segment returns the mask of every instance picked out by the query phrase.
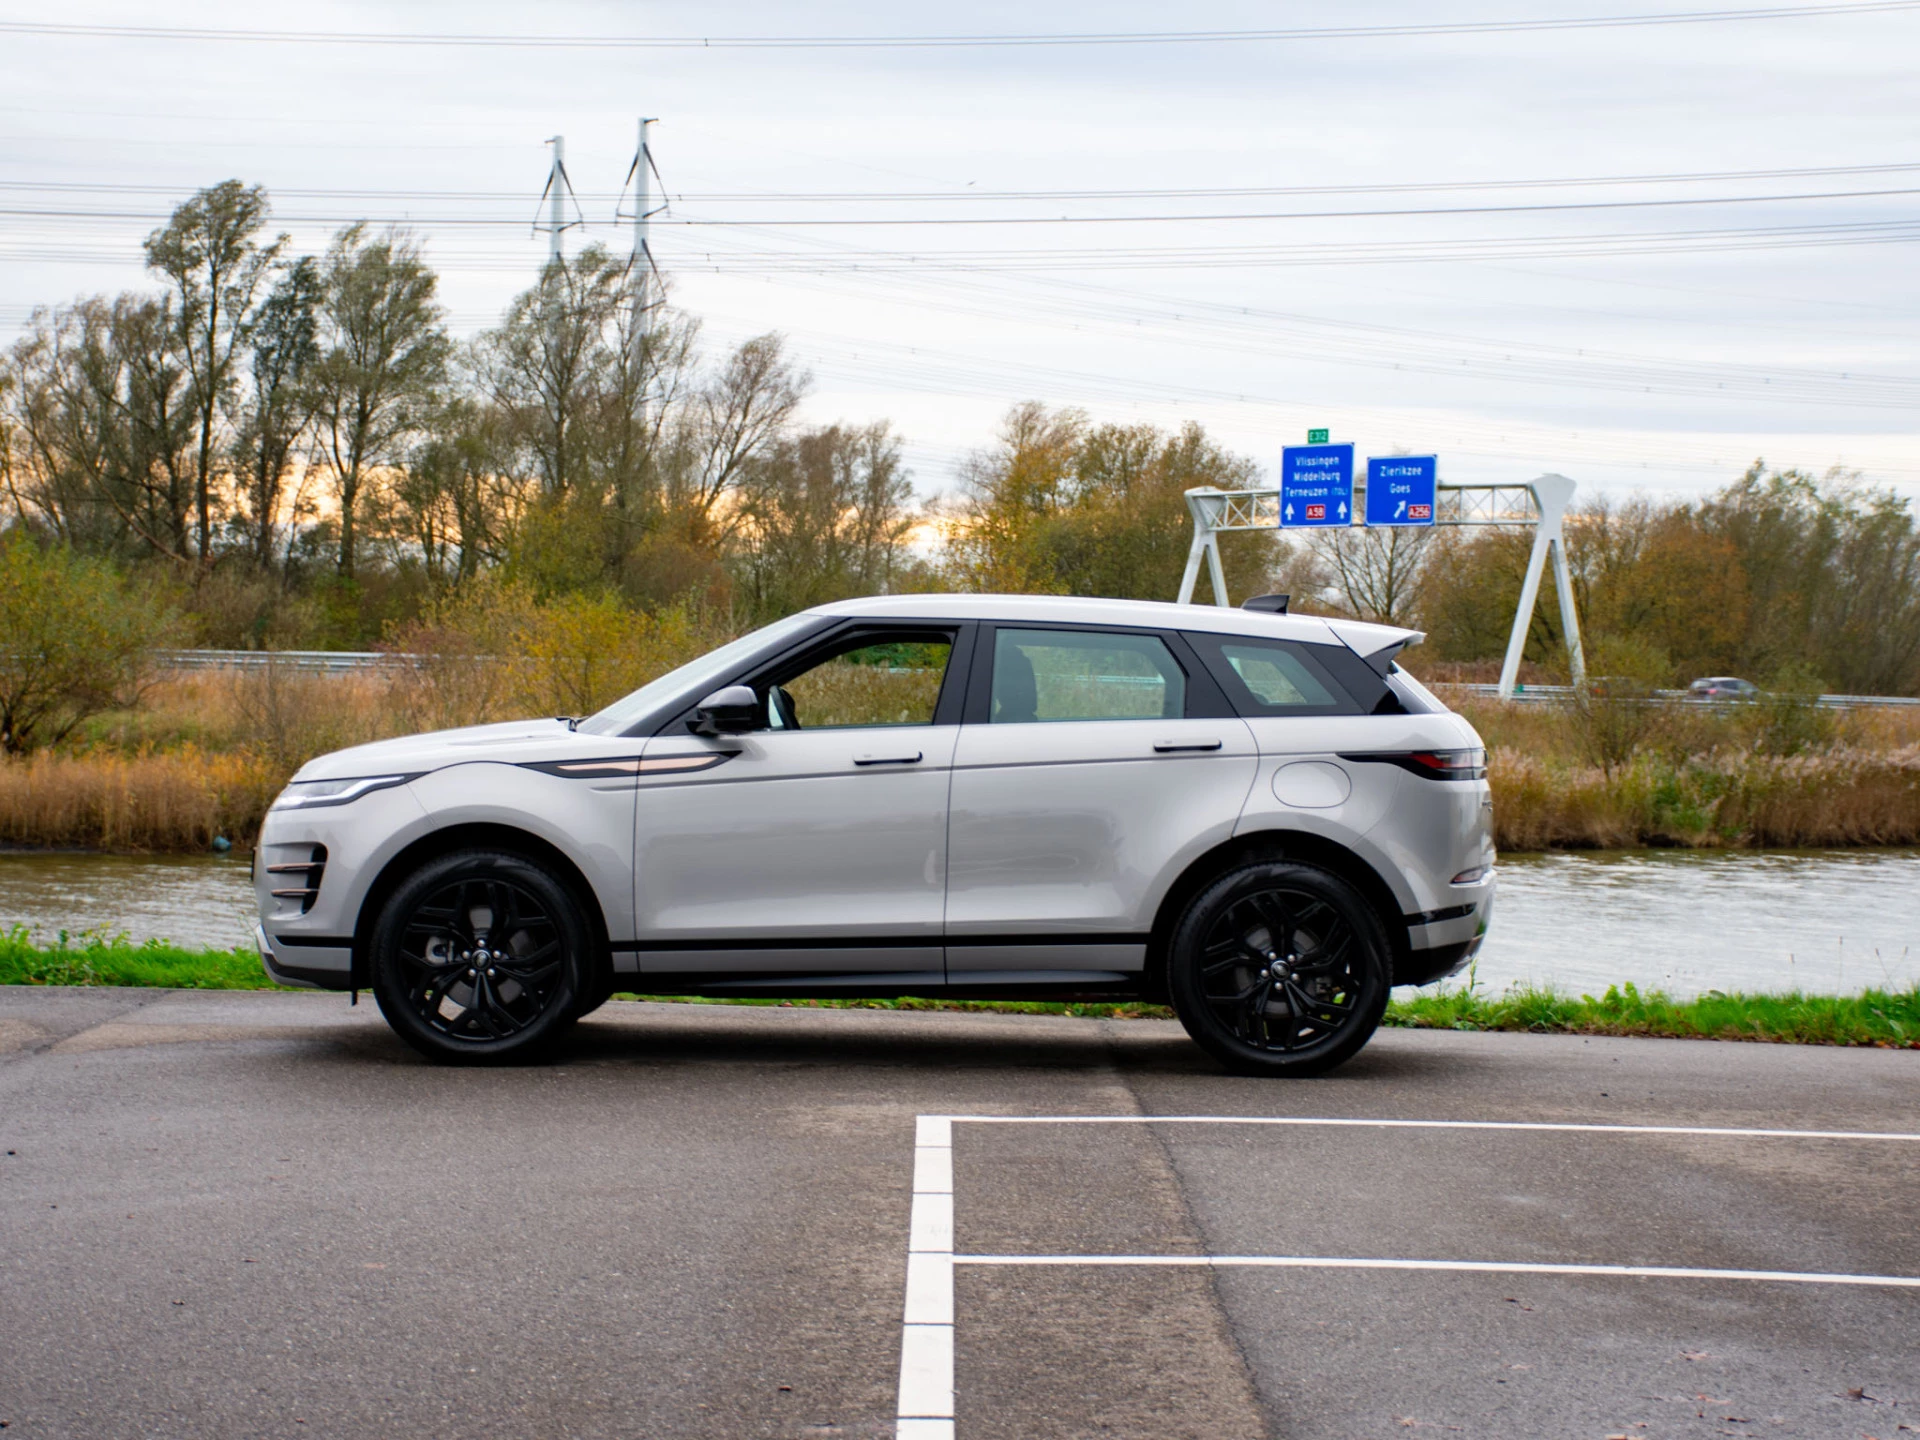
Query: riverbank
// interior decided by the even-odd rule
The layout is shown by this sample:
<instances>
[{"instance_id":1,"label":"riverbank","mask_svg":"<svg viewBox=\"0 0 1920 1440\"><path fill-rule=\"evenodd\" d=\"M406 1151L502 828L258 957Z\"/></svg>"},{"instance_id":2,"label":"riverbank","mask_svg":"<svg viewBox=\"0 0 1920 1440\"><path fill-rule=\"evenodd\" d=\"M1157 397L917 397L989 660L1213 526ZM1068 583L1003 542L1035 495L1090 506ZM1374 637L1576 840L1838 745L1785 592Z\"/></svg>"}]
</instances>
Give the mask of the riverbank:
<instances>
[{"instance_id":1,"label":"riverbank","mask_svg":"<svg viewBox=\"0 0 1920 1440\"><path fill-rule=\"evenodd\" d=\"M1423 991L1392 1000L1384 1024L1397 1027L1746 1041L1753 1042L1920 1049L1920 986L1904 991L1869 990L1854 996L1712 993L1686 1002L1627 984L1597 996L1571 996L1546 988L1518 985L1495 997L1470 989ZM251 950L193 950L157 943L138 945L93 936L42 947L19 931L0 937L0 984L262 990L274 988ZM1146 1004L1068 1004L914 999L894 1001L701 1000L688 1003L919 1010L976 1010L1003 1013L1061 1014L1095 1018L1172 1018L1170 1009ZM675 999L683 998L623 994L622 998Z\"/></svg>"},{"instance_id":2,"label":"riverbank","mask_svg":"<svg viewBox=\"0 0 1920 1440\"><path fill-rule=\"evenodd\" d=\"M1511 705L1473 696L1459 705L1487 741L1497 846L1503 851L1655 847L1731 849L1920 845L1920 709L1826 712L1784 696L1752 707L1650 706L1601 700L1587 708ZM0 760L0 846L80 849L128 853L204 853L220 838L243 850L251 846L267 807L293 771L311 755L396 734L508 717L483 661L448 663L329 677L263 670L175 675L154 687L141 709L94 718L67 748Z\"/></svg>"}]
</instances>

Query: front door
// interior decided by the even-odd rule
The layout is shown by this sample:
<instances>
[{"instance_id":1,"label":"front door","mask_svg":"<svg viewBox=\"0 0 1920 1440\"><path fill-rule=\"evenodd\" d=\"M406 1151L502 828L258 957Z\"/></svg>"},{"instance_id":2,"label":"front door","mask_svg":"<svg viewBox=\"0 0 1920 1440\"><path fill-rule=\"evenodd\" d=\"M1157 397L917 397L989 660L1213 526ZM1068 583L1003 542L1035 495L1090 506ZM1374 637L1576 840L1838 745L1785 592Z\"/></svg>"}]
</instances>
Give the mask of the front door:
<instances>
[{"instance_id":1,"label":"front door","mask_svg":"<svg viewBox=\"0 0 1920 1440\"><path fill-rule=\"evenodd\" d=\"M950 983L1058 983L1134 974L1143 968L1152 915L1168 878L1188 861L1231 836L1258 764L1249 727L1232 713L1182 641L1155 633L998 626L981 634L975 673L988 666L956 751L950 829L952 850L947 909L947 964Z\"/></svg>"},{"instance_id":2,"label":"front door","mask_svg":"<svg viewBox=\"0 0 1920 1440\"><path fill-rule=\"evenodd\" d=\"M920 983L941 978L948 791L961 697L941 698L960 630L866 625L751 681L759 697L762 725L750 733L707 738L681 732L651 738L643 755L637 806L635 860L638 969L642 975L684 975L703 984L845 980L851 987L900 976Z\"/></svg>"}]
</instances>

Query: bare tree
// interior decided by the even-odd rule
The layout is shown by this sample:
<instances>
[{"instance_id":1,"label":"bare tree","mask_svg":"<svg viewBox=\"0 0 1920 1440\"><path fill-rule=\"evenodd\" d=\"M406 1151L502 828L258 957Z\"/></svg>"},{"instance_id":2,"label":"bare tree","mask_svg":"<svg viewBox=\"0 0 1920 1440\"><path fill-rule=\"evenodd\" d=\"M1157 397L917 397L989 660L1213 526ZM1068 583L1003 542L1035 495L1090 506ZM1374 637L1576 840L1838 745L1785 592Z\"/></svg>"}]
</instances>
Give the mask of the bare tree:
<instances>
[{"instance_id":1,"label":"bare tree","mask_svg":"<svg viewBox=\"0 0 1920 1440\"><path fill-rule=\"evenodd\" d=\"M770 333L744 341L715 375L692 397L686 410L678 448L681 463L669 480L669 498L707 518L720 520L722 531L731 528L731 518L721 514L721 502L740 484L750 464L776 440L792 416L811 380L786 357L781 336Z\"/></svg>"},{"instance_id":2,"label":"bare tree","mask_svg":"<svg viewBox=\"0 0 1920 1440\"><path fill-rule=\"evenodd\" d=\"M596 244L575 257L548 264L537 285L514 299L500 327L482 337L480 369L495 404L514 426L547 495L557 497L597 488L600 453L598 429L611 399L621 392L625 365L620 348L620 321L631 308L626 272L621 263Z\"/></svg>"},{"instance_id":3,"label":"bare tree","mask_svg":"<svg viewBox=\"0 0 1920 1440\"><path fill-rule=\"evenodd\" d=\"M319 356L317 308L323 291L319 267L310 256L288 265L248 326L246 344L251 387L235 446L238 463L247 477L247 508L251 524L250 547L256 569L270 570L274 558L276 521L282 508L284 483L300 437L310 418L308 382L310 369Z\"/></svg>"},{"instance_id":4,"label":"bare tree","mask_svg":"<svg viewBox=\"0 0 1920 1440\"><path fill-rule=\"evenodd\" d=\"M337 234L322 266L323 294L319 309L322 354L313 367L313 393L319 439L339 506L338 574L350 580L355 575L358 509L368 474L398 461L413 430L432 407L433 393L444 378L450 348L435 295L437 279L412 236L393 228L369 240L362 225L353 225Z\"/></svg>"},{"instance_id":5,"label":"bare tree","mask_svg":"<svg viewBox=\"0 0 1920 1440\"><path fill-rule=\"evenodd\" d=\"M151 233L145 244L148 267L169 280L179 307L173 312L177 339L192 386L192 403L198 430L193 477L195 556L203 569L211 559L214 469L219 452L215 431L232 386L237 353L258 292L287 242L285 235L264 247L257 238L268 218L269 206L265 189L230 180L200 192L177 208L166 226Z\"/></svg>"},{"instance_id":6,"label":"bare tree","mask_svg":"<svg viewBox=\"0 0 1920 1440\"><path fill-rule=\"evenodd\" d=\"M64 542L132 559L149 553L191 564L193 411L190 379L176 342L177 323L166 300L126 294L111 302L96 297L53 312L38 312L8 358L7 406L13 432L10 488L17 508Z\"/></svg>"},{"instance_id":7,"label":"bare tree","mask_svg":"<svg viewBox=\"0 0 1920 1440\"><path fill-rule=\"evenodd\" d=\"M1332 528L1310 532L1309 549L1336 603L1356 617L1381 624L1403 625L1409 622L1415 610L1432 530L1422 527L1368 528L1364 529Z\"/></svg>"}]
</instances>

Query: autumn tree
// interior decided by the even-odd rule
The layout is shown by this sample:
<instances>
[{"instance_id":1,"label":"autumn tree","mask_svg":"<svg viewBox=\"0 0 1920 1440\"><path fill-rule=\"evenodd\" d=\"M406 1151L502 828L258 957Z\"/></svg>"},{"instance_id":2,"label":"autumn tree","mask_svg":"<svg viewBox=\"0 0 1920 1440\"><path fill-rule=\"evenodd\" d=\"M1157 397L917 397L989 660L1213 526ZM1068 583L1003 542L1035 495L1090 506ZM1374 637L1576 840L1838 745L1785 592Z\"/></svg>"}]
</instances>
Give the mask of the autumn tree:
<instances>
[{"instance_id":1,"label":"autumn tree","mask_svg":"<svg viewBox=\"0 0 1920 1440\"><path fill-rule=\"evenodd\" d=\"M1757 461L1744 476L1701 507L1702 527L1729 543L1739 560L1751 598L1750 621L1740 647L1760 674L1793 667L1825 677L1829 683L1858 693L1912 693L1920 688L1920 535L1906 499L1862 484L1858 477L1837 471L1820 480L1797 470L1770 473Z\"/></svg>"},{"instance_id":2,"label":"autumn tree","mask_svg":"<svg viewBox=\"0 0 1920 1440\"><path fill-rule=\"evenodd\" d=\"M1253 462L1221 450L1196 423L1169 434L1149 425L1095 425L1080 410L1055 410L1031 401L1009 411L995 446L970 456L962 471L964 489L948 518L948 574L966 589L1172 599L1177 589L1193 533L1184 491L1192 487L1243 488L1255 479ZM1242 595L1264 590L1273 553L1271 537L1248 533L1221 537L1228 573Z\"/></svg>"},{"instance_id":3,"label":"autumn tree","mask_svg":"<svg viewBox=\"0 0 1920 1440\"><path fill-rule=\"evenodd\" d=\"M246 478L245 505L235 520L248 531L248 546L255 569L265 572L274 564L276 532L286 478L311 415L311 372L319 356L317 311L324 292L319 267L312 257L301 257L282 268L272 288L249 323L245 337L246 360L250 383L235 440L236 469Z\"/></svg>"},{"instance_id":4,"label":"autumn tree","mask_svg":"<svg viewBox=\"0 0 1920 1440\"><path fill-rule=\"evenodd\" d=\"M738 594L756 618L771 618L844 597L888 592L914 569L907 542L916 522L910 482L901 460L900 443L884 421L863 427L826 426L774 442L749 468L740 490L741 523L736 532L737 567L742 577Z\"/></svg>"},{"instance_id":5,"label":"autumn tree","mask_svg":"<svg viewBox=\"0 0 1920 1440\"><path fill-rule=\"evenodd\" d=\"M418 426L431 413L450 349L436 295L437 279L412 235L394 228L370 237L363 225L353 225L337 234L321 267L322 293L318 308L321 354L312 367L313 404L321 447L339 509L338 575L351 582L355 576L362 491L371 473L398 463Z\"/></svg>"},{"instance_id":6,"label":"autumn tree","mask_svg":"<svg viewBox=\"0 0 1920 1440\"><path fill-rule=\"evenodd\" d=\"M145 243L147 265L171 284L175 343L190 382L190 402L196 431L192 477L194 556L203 569L212 559L216 475L223 408L231 401L237 360L259 293L288 241L285 235L263 245L259 238L271 211L264 188L230 180L196 194L175 210L167 225L153 232Z\"/></svg>"}]
</instances>

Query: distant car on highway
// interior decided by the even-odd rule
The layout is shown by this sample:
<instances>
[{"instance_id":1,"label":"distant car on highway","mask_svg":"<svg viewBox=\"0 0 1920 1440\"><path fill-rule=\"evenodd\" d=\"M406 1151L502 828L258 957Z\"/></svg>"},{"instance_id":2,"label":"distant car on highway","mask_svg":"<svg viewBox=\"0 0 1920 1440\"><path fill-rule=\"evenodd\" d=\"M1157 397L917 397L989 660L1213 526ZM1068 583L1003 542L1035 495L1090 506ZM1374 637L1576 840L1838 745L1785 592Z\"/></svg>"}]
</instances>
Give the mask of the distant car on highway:
<instances>
[{"instance_id":1,"label":"distant car on highway","mask_svg":"<svg viewBox=\"0 0 1920 1440\"><path fill-rule=\"evenodd\" d=\"M1693 680L1688 687L1687 699L1700 701L1751 700L1758 699L1762 693L1759 687L1746 680L1734 677L1707 677Z\"/></svg>"},{"instance_id":2,"label":"distant car on highway","mask_svg":"<svg viewBox=\"0 0 1920 1440\"><path fill-rule=\"evenodd\" d=\"M372 990L391 1027L436 1059L492 1062L537 1053L616 990L706 996L1068 998L1169 1000L1195 1041L1234 1069L1274 1075L1318 1073L1354 1055L1378 1025L1392 984L1426 984L1459 971L1483 941L1495 892L1490 800L1481 737L1393 662L1416 631L1261 611L1056 597L916 595L847 600L788 617L671 672L586 719L540 719L402 738L333 753L304 765L267 814L256 857L259 953L279 983Z\"/></svg>"}]
</instances>

